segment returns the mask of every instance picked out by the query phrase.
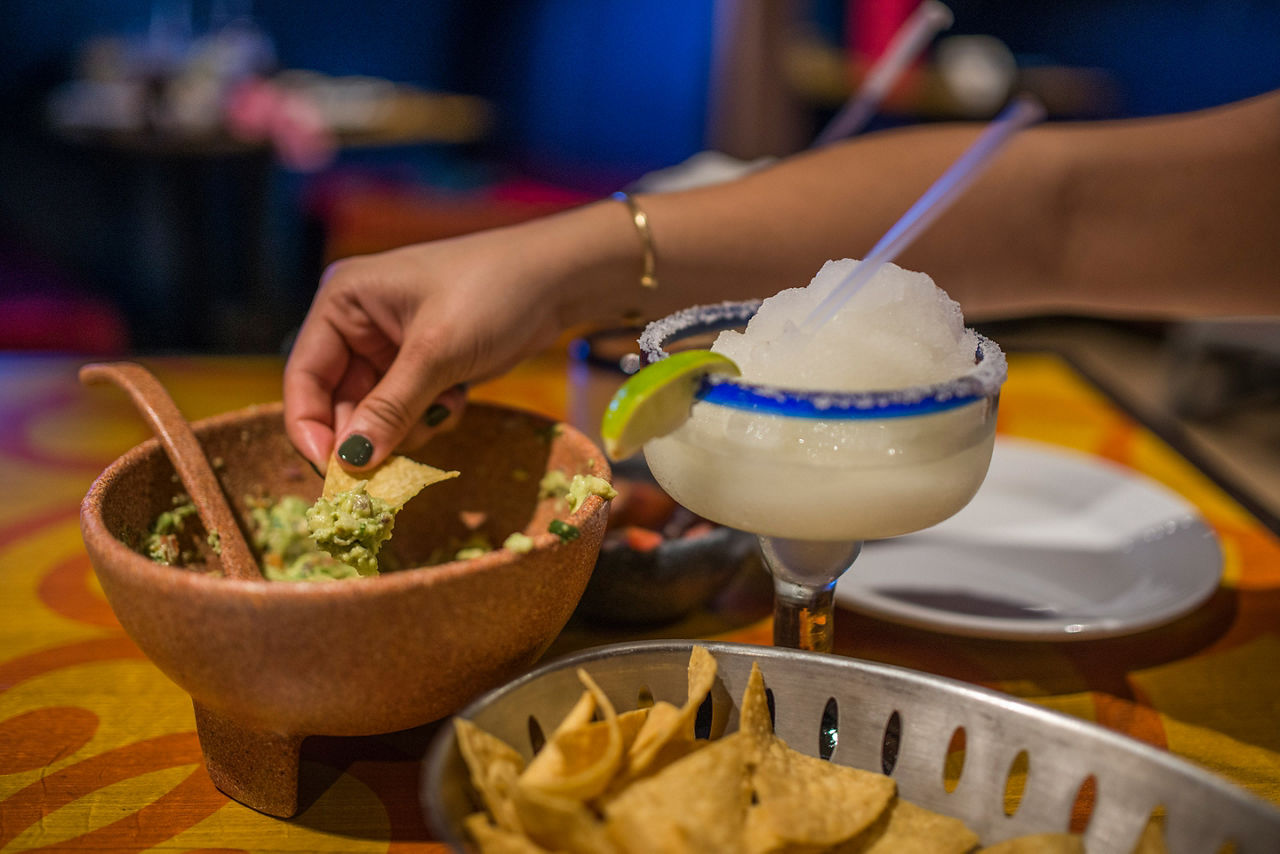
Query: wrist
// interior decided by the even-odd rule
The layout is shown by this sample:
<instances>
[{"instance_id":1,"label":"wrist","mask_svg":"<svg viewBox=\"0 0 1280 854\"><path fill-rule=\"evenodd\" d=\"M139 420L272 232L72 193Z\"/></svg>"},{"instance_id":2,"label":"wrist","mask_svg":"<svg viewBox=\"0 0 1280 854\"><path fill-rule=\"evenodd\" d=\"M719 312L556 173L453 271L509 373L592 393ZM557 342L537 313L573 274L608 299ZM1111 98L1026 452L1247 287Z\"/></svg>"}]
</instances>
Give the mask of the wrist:
<instances>
[{"instance_id":1,"label":"wrist","mask_svg":"<svg viewBox=\"0 0 1280 854\"><path fill-rule=\"evenodd\" d=\"M634 212L623 202L611 197L548 218L542 222L543 232L533 237L540 241L538 249L550 275L551 294L562 327L589 325L617 325L653 314L658 288L642 284L646 271L653 275L659 262L643 232L638 230Z\"/></svg>"}]
</instances>

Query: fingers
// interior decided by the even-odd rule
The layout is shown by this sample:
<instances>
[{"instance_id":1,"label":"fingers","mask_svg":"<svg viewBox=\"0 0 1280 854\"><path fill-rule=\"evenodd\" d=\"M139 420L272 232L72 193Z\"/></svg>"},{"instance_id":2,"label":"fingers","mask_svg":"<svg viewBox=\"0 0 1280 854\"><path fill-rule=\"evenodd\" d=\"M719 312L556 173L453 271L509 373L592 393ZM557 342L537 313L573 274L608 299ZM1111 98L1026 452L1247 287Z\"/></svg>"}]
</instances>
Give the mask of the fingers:
<instances>
[{"instance_id":1,"label":"fingers","mask_svg":"<svg viewBox=\"0 0 1280 854\"><path fill-rule=\"evenodd\" d=\"M350 358L348 349L341 335L326 321L304 324L287 361L283 381L284 415L287 435L298 450L320 470L325 469L334 443L334 391L341 383Z\"/></svg>"},{"instance_id":2,"label":"fingers","mask_svg":"<svg viewBox=\"0 0 1280 854\"><path fill-rule=\"evenodd\" d=\"M506 267L489 248L495 237L479 236L466 243L443 241L340 262L330 267L294 346L285 375L286 418L290 439L316 466L324 467L335 452L343 468L359 472L381 463L393 450L421 448L433 435L456 424L465 406L465 390L453 386L502 372L556 333L556 317L536 301L510 305L508 290L500 285L511 273Z\"/></svg>"},{"instance_id":3,"label":"fingers","mask_svg":"<svg viewBox=\"0 0 1280 854\"><path fill-rule=\"evenodd\" d=\"M333 422L335 435L345 435L348 422L363 398L375 387L382 372L367 360L359 356L352 356L349 366L333 396Z\"/></svg>"},{"instance_id":4,"label":"fingers","mask_svg":"<svg viewBox=\"0 0 1280 854\"><path fill-rule=\"evenodd\" d=\"M372 389L366 393L342 425L337 440L337 456L344 466L355 471L376 465L395 449L421 446L432 435L452 426L460 415L465 401L465 392L459 385L444 391L433 378L441 376L440 371L424 370L422 360L416 357L406 348Z\"/></svg>"},{"instance_id":5,"label":"fingers","mask_svg":"<svg viewBox=\"0 0 1280 854\"><path fill-rule=\"evenodd\" d=\"M466 386L460 384L447 389L428 406L422 418L418 420L398 446L400 450L411 453L425 447L430 439L436 435L453 429L460 420L466 405Z\"/></svg>"}]
</instances>

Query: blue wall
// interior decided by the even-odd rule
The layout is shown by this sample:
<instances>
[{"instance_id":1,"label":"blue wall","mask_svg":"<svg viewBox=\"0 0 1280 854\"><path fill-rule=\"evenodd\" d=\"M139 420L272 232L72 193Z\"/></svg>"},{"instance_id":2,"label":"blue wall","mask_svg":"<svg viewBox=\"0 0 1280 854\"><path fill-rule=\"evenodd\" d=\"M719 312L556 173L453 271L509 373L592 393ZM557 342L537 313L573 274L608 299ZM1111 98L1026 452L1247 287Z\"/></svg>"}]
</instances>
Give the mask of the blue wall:
<instances>
[{"instance_id":1,"label":"blue wall","mask_svg":"<svg viewBox=\"0 0 1280 854\"><path fill-rule=\"evenodd\" d=\"M510 13L487 34L485 50L472 55L472 77L500 106L499 141L532 166L562 171L592 167L633 176L677 162L703 147L711 46L712 4L709 0L649 0L640 3L633 0L547 0L539 3L498 3Z\"/></svg>"}]
</instances>

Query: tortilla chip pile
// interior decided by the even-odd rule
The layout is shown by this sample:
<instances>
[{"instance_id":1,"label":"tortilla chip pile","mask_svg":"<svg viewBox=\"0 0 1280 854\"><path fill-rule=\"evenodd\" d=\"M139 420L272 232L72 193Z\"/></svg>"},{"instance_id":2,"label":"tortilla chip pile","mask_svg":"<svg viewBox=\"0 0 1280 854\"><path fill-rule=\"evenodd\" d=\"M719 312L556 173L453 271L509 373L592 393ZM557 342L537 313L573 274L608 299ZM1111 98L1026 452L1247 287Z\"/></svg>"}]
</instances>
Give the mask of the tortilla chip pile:
<instances>
[{"instance_id":1,"label":"tortilla chip pile","mask_svg":"<svg viewBox=\"0 0 1280 854\"><path fill-rule=\"evenodd\" d=\"M694 738L694 720L716 677L716 661L705 648L695 646L688 666L688 699L681 708L665 702L619 714L585 670L577 673L587 690L527 766L517 750L462 718L454 719L458 743L483 809L465 818L465 828L484 854L527 852L763 852L953 852L957 854L977 850L979 838L959 820L930 811L899 798L893 778L825 761L793 750L774 734L763 676L754 663L741 705L739 730L713 741ZM999 851L1083 851L1079 836L1055 834L1050 848L998 847Z\"/></svg>"}]
</instances>

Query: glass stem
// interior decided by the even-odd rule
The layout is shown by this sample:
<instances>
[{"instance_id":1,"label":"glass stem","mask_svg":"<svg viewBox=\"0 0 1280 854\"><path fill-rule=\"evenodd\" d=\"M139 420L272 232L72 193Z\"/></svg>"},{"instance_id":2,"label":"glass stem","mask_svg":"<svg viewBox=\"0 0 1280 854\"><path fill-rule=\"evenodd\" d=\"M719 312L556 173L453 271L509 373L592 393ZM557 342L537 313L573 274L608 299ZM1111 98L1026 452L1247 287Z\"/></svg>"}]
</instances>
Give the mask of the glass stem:
<instances>
[{"instance_id":1,"label":"glass stem","mask_svg":"<svg viewBox=\"0 0 1280 854\"><path fill-rule=\"evenodd\" d=\"M807 587L775 577L774 582L775 595L774 602L773 641L775 646L822 652L831 652L833 642L835 581L820 587Z\"/></svg>"},{"instance_id":2,"label":"glass stem","mask_svg":"<svg viewBox=\"0 0 1280 854\"><path fill-rule=\"evenodd\" d=\"M833 639L834 595L837 579L855 562L862 544L856 541L824 541L800 540L760 536L761 550L773 579L774 589L774 645L782 647L827 652L831 651Z\"/></svg>"}]
</instances>

